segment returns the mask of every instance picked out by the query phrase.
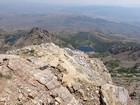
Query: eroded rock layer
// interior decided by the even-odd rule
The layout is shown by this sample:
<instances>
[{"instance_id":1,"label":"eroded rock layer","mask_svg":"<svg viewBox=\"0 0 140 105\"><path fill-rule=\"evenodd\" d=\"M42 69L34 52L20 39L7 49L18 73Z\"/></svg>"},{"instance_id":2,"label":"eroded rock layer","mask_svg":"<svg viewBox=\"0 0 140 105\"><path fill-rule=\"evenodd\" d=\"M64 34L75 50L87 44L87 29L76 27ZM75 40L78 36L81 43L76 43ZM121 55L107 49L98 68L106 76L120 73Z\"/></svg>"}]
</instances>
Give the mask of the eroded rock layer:
<instances>
[{"instance_id":1,"label":"eroded rock layer","mask_svg":"<svg viewBox=\"0 0 140 105\"><path fill-rule=\"evenodd\" d=\"M13 105L21 104L24 105L132 105L127 91L123 88L112 85L111 77L103 63L98 59L94 59L96 58L91 59L85 54L81 52L77 51L73 51L67 48L63 49L51 43L47 43L45 44L29 46L21 49L7 52L7 54L0 54L0 70L1 74L0 81L0 104Z\"/></svg>"}]
</instances>

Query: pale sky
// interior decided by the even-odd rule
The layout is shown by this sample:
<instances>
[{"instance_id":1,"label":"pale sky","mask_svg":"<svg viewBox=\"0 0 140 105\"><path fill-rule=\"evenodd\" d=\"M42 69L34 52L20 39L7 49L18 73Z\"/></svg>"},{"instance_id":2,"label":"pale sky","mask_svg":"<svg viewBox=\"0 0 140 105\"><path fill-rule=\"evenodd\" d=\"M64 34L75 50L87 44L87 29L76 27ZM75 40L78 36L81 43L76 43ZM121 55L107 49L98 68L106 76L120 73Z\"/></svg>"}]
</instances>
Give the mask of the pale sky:
<instances>
[{"instance_id":1,"label":"pale sky","mask_svg":"<svg viewBox=\"0 0 140 105\"><path fill-rule=\"evenodd\" d=\"M0 2L9 2L20 1L35 2L43 3L56 4L63 4L67 5L71 4L75 5L73 4L78 5L108 5L123 6L140 6L140 0L0 0Z\"/></svg>"}]
</instances>

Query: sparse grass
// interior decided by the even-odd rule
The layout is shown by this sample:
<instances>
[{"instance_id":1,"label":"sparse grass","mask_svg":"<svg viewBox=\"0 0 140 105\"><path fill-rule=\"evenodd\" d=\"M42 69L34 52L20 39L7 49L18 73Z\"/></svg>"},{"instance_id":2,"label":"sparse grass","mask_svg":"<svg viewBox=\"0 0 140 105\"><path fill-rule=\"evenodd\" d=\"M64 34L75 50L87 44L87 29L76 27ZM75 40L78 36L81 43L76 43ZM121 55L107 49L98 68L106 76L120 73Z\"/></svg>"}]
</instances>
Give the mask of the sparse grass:
<instances>
[{"instance_id":1,"label":"sparse grass","mask_svg":"<svg viewBox=\"0 0 140 105\"><path fill-rule=\"evenodd\" d=\"M111 73L112 78L113 77L116 77L117 75L117 73Z\"/></svg>"},{"instance_id":2,"label":"sparse grass","mask_svg":"<svg viewBox=\"0 0 140 105\"><path fill-rule=\"evenodd\" d=\"M29 52L32 54L34 54L35 50L33 49L32 48Z\"/></svg>"},{"instance_id":3,"label":"sparse grass","mask_svg":"<svg viewBox=\"0 0 140 105\"><path fill-rule=\"evenodd\" d=\"M117 70L119 74L120 73L130 73L128 74L133 73L131 74L139 73L139 71L137 71L134 67L130 68L123 68L125 67L121 68Z\"/></svg>"},{"instance_id":4,"label":"sparse grass","mask_svg":"<svg viewBox=\"0 0 140 105\"><path fill-rule=\"evenodd\" d=\"M0 71L0 78L3 78L3 75Z\"/></svg>"},{"instance_id":5,"label":"sparse grass","mask_svg":"<svg viewBox=\"0 0 140 105\"><path fill-rule=\"evenodd\" d=\"M135 76L140 77L140 73L136 73L138 74L135 74Z\"/></svg>"},{"instance_id":6,"label":"sparse grass","mask_svg":"<svg viewBox=\"0 0 140 105\"><path fill-rule=\"evenodd\" d=\"M101 58L109 56L110 53L107 51L106 52L98 53L96 51L96 53L92 55L92 57L97 58Z\"/></svg>"},{"instance_id":7,"label":"sparse grass","mask_svg":"<svg viewBox=\"0 0 140 105\"><path fill-rule=\"evenodd\" d=\"M105 65L108 67L106 68L113 69L117 67L119 67L119 61L115 60L111 60L111 61L105 63Z\"/></svg>"},{"instance_id":8,"label":"sparse grass","mask_svg":"<svg viewBox=\"0 0 140 105\"><path fill-rule=\"evenodd\" d=\"M112 77L117 77L117 74L122 75L124 77L134 77L132 76L140 77L139 72L140 74L140 72L135 69L135 67L130 68L126 68L124 67L116 70L112 69L109 69Z\"/></svg>"},{"instance_id":9,"label":"sparse grass","mask_svg":"<svg viewBox=\"0 0 140 105\"><path fill-rule=\"evenodd\" d=\"M12 79L12 76L8 74L7 75L3 75L2 71L1 73L0 71L0 78L11 79Z\"/></svg>"},{"instance_id":10,"label":"sparse grass","mask_svg":"<svg viewBox=\"0 0 140 105\"><path fill-rule=\"evenodd\" d=\"M140 72L138 71L137 70L135 66L130 68L121 67L120 69L119 65L119 61L115 60L111 60L111 61L105 63L106 66L111 74L112 77L117 77L121 76L126 77L130 77L128 78L135 76L139 77L140 75L139 74Z\"/></svg>"}]
</instances>

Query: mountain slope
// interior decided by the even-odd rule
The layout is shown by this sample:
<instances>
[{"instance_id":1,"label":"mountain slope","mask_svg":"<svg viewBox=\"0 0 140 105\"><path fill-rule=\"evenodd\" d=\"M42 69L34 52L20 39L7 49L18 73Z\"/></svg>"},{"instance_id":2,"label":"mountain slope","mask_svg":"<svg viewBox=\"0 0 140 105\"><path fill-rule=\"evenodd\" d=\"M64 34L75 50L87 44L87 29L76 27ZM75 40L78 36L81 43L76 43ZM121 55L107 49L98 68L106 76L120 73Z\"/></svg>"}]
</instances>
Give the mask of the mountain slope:
<instances>
[{"instance_id":1,"label":"mountain slope","mask_svg":"<svg viewBox=\"0 0 140 105\"><path fill-rule=\"evenodd\" d=\"M63 42L63 41L57 38L58 37L54 35L49 33L47 30L44 30L40 28L36 27L34 27L28 34L24 36L17 40L15 44L13 45L17 47L18 46L22 47L20 46L38 45L42 43L52 43L59 44L61 46Z\"/></svg>"},{"instance_id":2,"label":"mountain slope","mask_svg":"<svg viewBox=\"0 0 140 105\"><path fill-rule=\"evenodd\" d=\"M12 51L9 51L5 56L4 54L0 55L0 63L1 61L0 69L1 73L0 80L1 85L0 92L0 99L3 104L13 103L18 104L23 104L32 105L37 104L41 105L43 104L66 105L103 105L105 104L110 105L110 103L114 105L121 105L123 104L128 105L132 105L127 91L123 88L112 85L112 81L110 75L108 71L100 60L95 58L91 59L85 54L81 52L73 51L69 49L63 49L51 43L45 43L47 44L35 45L26 47ZM122 100L123 97L127 100Z\"/></svg>"},{"instance_id":3,"label":"mountain slope","mask_svg":"<svg viewBox=\"0 0 140 105\"><path fill-rule=\"evenodd\" d=\"M103 33L96 31L80 31L82 32L71 33L67 33L63 32L56 35L60 37L60 39L61 39L70 44L75 48L78 48L80 46L87 46L93 48L95 52L103 53L108 52L115 54L118 53L126 51L126 50L131 48L132 47L139 47L139 44L135 42L131 41L133 42L126 40L114 39L111 38L113 37L108 36Z\"/></svg>"},{"instance_id":4,"label":"mountain slope","mask_svg":"<svg viewBox=\"0 0 140 105\"><path fill-rule=\"evenodd\" d=\"M140 85L140 49L138 48L134 48L136 49L132 49L128 51L125 51L125 52L114 55L111 55L103 58L104 63L107 67L107 68L111 74L112 75L113 83L117 84L115 85L123 86L128 90L131 97L135 103L137 105L139 105L140 103L139 101L140 97L140 87L139 89Z\"/></svg>"},{"instance_id":5,"label":"mountain slope","mask_svg":"<svg viewBox=\"0 0 140 105\"><path fill-rule=\"evenodd\" d=\"M3 37L1 36L2 37L0 41L1 41L0 45L1 49L0 52L5 52L5 51L14 49L21 48L25 46L34 45L38 45L44 43L54 43L62 47L67 46L71 47L71 48L73 47L69 44L68 44L62 40L60 39L56 36L50 33L46 30L40 29L42 28L34 27L31 31L27 33L28 32L22 32L22 31L20 32L16 35L12 35L4 36L3 34Z\"/></svg>"}]
</instances>

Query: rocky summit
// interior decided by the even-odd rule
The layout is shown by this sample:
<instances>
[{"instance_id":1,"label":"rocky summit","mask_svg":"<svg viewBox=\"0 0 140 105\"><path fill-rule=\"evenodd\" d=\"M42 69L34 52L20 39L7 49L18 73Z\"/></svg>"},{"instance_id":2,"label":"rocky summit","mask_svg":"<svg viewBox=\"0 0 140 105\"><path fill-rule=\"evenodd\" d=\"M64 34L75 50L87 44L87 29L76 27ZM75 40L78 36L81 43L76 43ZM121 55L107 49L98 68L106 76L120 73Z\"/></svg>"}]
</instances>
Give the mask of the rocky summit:
<instances>
[{"instance_id":1,"label":"rocky summit","mask_svg":"<svg viewBox=\"0 0 140 105\"><path fill-rule=\"evenodd\" d=\"M47 30L44 30L40 28L36 27L35 27L31 29L31 31L25 34L20 36L21 35L17 35L13 37L15 40L14 42L7 42L6 44L6 39L2 38L1 37L0 44L0 53L5 53L5 52L10 50L17 49L27 46L34 45L38 45L44 43L53 43L60 46L61 47L67 46L71 48L74 48L71 45L66 42L62 40L57 36L48 32ZM8 40L8 41L10 40L14 40L11 38L9 39Z\"/></svg>"},{"instance_id":2,"label":"rocky summit","mask_svg":"<svg viewBox=\"0 0 140 105\"><path fill-rule=\"evenodd\" d=\"M89 58L84 52L76 51L66 48L63 49L52 43L47 43L45 44L28 46L21 49L13 50L14 51L9 51L5 54L0 54L0 105L133 105L129 96L127 90L122 87L113 86L111 77L108 71L104 65L99 59L95 58Z\"/></svg>"},{"instance_id":3,"label":"rocky summit","mask_svg":"<svg viewBox=\"0 0 140 105\"><path fill-rule=\"evenodd\" d=\"M12 49L16 48L15 49L31 45L38 45L44 43L54 43L60 46L62 46L65 42L61 40L56 36L55 35L50 33L46 30L40 29L42 28L34 27L31 31L24 36L20 38L16 41L12 47L15 47Z\"/></svg>"}]
</instances>

